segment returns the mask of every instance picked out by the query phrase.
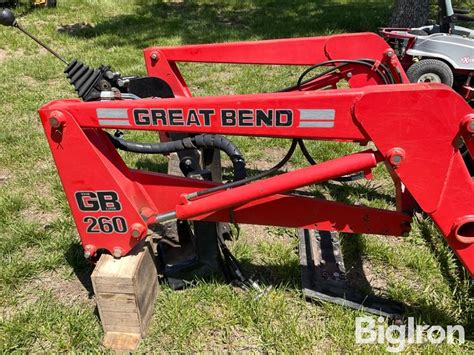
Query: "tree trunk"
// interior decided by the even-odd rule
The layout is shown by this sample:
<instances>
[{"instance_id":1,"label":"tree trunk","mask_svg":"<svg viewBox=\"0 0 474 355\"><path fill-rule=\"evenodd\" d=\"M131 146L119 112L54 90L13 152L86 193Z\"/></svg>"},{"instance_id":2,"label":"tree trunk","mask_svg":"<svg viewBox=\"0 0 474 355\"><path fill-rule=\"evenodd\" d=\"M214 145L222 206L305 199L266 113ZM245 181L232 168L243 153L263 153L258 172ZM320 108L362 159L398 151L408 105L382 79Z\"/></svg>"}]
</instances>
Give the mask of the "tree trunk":
<instances>
[{"instance_id":1,"label":"tree trunk","mask_svg":"<svg viewBox=\"0 0 474 355\"><path fill-rule=\"evenodd\" d=\"M429 17L429 0L395 0L395 5L393 9L390 25L392 27L401 27L405 28L412 27L419 27L425 25Z\"/></svg>"}]
</instances>

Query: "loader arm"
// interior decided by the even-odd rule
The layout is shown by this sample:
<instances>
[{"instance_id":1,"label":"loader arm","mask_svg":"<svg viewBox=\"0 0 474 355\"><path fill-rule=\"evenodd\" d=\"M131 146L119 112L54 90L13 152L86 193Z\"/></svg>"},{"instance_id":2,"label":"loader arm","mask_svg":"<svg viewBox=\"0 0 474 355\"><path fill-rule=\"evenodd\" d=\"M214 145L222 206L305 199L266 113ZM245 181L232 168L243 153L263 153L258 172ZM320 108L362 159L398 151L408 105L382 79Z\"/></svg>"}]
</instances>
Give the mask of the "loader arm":
<instances>
[{"instance_id":1,"label":"loader arm","mask_svg":"<svg viewBox=\"0 0 474 355\"><path fill-rule=\"evenodd\" d=\"M432 84L399 84L406 80L402 69L397 84L381 85L371 72L356 67L349 81L350 89L312 91L308 90L261 94L202 97L192 97L176 65L175 61L236 62L306 65L330 58L359 58L373 51L373 60L385 62L395 74L400 65L374 34L360 35L274 41L264 41L257 44L237 44L189 46L182 48L146 49L145 54L150 76L161 76L172 88L176 98L104 101L84 103L78 100L60 100L45 105L40 110L43 126L85 250L91 255L102 248L116 255L125 255L147 235L148 228L171 219L183 219L272 225L354 233L408 235L415 201L433 220L451 247L470 273L474 276L474 189L471 177L459 149L465 145L473 154L474 113L462 98L447 86ZM365 145L372 141L375 148L237 187L199 196L195 193L214 187L216 183L132 169L127 167L107 134L105 129L136 130L198 134L204 133L261 137L302 138L314 140L347 141ZM385 164L393 177L397 193L397 210L393 211L352 205L293 194L293 190L360 171L370 174L371 169L381 163ZM308 51L296 50L309 41L314 45L314 53L309 57Z\"/></svg>"}]
</instances>

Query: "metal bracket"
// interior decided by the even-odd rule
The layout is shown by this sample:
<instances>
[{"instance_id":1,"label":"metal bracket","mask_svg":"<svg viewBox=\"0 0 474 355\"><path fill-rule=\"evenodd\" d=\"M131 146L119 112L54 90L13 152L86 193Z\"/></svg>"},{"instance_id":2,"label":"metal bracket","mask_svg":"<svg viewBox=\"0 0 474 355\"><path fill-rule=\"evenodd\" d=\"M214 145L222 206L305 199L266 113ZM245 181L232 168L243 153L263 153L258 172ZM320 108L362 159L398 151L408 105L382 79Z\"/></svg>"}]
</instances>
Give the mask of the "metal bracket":
<instances>
[{"instance_id":1,"label":"metal bracket","mask_svg":"<svg viewBox=\"0 0 474 355\"><path fill-rule=\"evenodd\" d=\"M299 246L300 261L302 277L302 285L303 293L307 299L318 301L324 301L333 303L385 317L392 318L400 318L404 311L404 304L372 295L368 295L352 287L346 277L346 271L340 244L338 233L303 229L299 229L299 236L300 241Z\"/></svg>"}]
</instances>

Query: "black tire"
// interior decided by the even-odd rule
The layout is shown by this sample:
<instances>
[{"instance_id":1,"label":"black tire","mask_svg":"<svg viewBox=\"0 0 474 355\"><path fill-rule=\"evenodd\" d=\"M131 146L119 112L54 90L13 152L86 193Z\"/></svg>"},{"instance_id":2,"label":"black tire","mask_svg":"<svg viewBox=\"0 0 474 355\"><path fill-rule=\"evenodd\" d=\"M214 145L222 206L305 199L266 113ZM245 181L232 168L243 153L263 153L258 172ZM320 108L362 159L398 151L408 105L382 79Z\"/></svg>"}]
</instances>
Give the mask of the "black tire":
<instances>
[{"instance_id":1,"label":"black tire","mask_svg":"<svg viewBox=\"0 0 474 355\"><path fill-rule=\"evenodd\" d=\"M447 64L442 61L434 59L424 59L417 62L412 65L407 71L407 75L411 83L426 82L440 82L451 87L452 87L454 82L454 78L453 73L451 69Z\"/></svg>"},{"instance_id":2,"label":"black tire","mask_svg":"<svg viewBox=\"0 0 474 355\"><path fill-rule=\"evenodd\" d=\"M57 5L57 0L47 0L46 5L48 7L56 7Z\"/></svg>"}]
</instances>

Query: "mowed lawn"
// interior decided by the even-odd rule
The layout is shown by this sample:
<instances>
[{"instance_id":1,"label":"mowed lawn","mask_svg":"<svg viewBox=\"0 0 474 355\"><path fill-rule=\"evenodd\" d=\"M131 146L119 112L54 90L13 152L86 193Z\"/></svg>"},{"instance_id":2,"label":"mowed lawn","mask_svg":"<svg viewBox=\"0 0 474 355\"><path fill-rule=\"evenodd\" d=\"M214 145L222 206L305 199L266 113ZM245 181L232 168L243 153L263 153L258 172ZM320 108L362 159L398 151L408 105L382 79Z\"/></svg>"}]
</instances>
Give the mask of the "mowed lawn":
<instances>
[{"instance_id":1,"label":"mowed lawn","mask_svg":"<svg viewBox=\"0 0 474 355\"><path fill-rule=\"evenodd\" d=\"M36 112L37 108L51 100L76 96L63 75L63 65L16 30L1 27L0 36L0 352L87 351L107 351L101 347L102 330L90 286L91 267L83 259L81 245ZM391 1L293 1L247 0L193 1L59 0L59 8L25 11L19 22L68 58L78 58L92 66L107 64L127 75L145 75L142 49L150 46L307 36L360 31L374 31L388 21ZM163 285L157 298L149 335L141 344L139 351L171 351L354 352L385 352L386 344L355 345L355 317L364 314L329 304L310 304L301 295L297 231L291 229L243 226L239 238L229 244L249 275L254 275L264 287L272 286L271 292L262 297L251 291L244 291L218 280L199 283L194 287L176 293ZM417 324L464 325L467 337L473 337L473 284L432 223L421 213L413 223L413 230L408 238L356 235L342 235L350 279L365 290L404 302ZM180 66L196 96L274 91L294 83L303 68L187 64ZM311 189L317 195L375 207L394 208L393 190L387 172L382 167L375 169L375 180L350 183L331 182ZM267 169L284 155L290 141L234 137L254 171ZM308 142L311 152L318 162L362 149L353 144ZM412 352L474 352L474 342L469 340L463 345L408 345L406 350ZM130 166L145 168L164 165L165 159L126 154L125 158ZM149 141L156 138L155 134L131 133L127 137ZM287 169L293 169L306 165L298 152Z\"/></svg>"}]
</instances>

